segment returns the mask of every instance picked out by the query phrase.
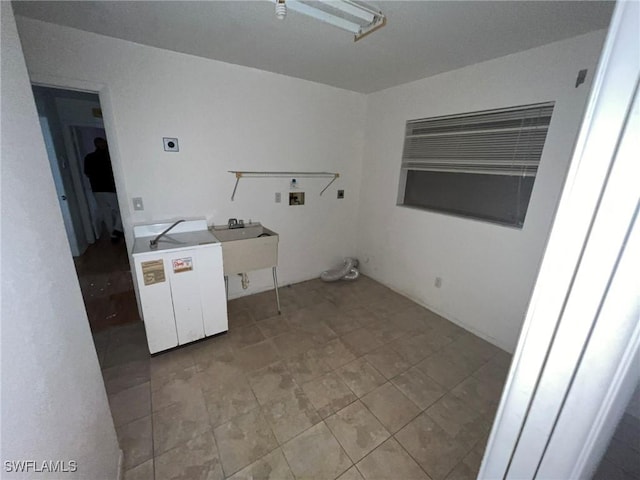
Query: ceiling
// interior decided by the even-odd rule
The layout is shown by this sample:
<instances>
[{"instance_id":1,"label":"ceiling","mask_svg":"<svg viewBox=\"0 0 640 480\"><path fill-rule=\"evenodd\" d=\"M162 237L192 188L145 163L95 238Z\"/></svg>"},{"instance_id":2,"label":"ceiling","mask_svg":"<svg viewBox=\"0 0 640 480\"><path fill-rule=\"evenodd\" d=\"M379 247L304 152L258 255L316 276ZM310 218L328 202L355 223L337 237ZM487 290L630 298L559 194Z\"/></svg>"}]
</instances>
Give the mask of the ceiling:
<instances>
[{"instance_id":1,"label":"ceiling","mask_svg":"<svg viewBox=\"0 0 640 480\"><path fill-rule=\"evenodd\" d=\"M372 1L368 3L381 9L389 21L385 27L355 43L351 34L291 10L283 21L275 18L273 3L266 1L187 1L13 1L16 14L143 44L283 74L359 92L368 93L607 27L613 8L613 2L585 1Z\"/></svg>"}]
</instances>

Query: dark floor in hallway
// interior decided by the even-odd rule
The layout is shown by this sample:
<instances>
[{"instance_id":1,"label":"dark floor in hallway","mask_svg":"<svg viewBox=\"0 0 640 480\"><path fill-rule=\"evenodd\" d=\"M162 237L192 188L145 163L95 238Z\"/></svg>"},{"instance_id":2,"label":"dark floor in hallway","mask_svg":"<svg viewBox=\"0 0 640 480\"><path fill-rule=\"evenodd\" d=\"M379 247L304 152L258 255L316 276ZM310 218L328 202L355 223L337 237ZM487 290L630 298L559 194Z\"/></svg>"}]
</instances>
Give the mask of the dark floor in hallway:
<instances>
[{"instance_id":1,"label":"dark floor in hallway","mask_svg":"<svg viewBox=\"0 0 640 480\"><path fill-rule=\"evenodd\" d=\"M75 265L92 333L114 326L140 321L135 296L126 246L122 239L116 243L112 243L108 235L103 235L98 241L88 247L83 255L74 258Z\"/></svg>"}]
</instances>

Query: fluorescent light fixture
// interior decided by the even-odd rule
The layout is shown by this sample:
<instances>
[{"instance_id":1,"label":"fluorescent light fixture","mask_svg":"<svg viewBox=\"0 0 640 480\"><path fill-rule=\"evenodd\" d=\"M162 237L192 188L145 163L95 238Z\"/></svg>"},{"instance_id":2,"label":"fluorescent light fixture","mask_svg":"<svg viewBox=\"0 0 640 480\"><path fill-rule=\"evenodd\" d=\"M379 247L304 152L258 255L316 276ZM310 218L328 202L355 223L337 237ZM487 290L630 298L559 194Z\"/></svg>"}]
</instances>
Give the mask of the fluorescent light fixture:
<instances>
[{"instance_id":1,"label":"fluorescent light fixture","mask_svg":"<svg viewBox=\"0 0 640 480\"><path fill-rule=\"evenodd\" d=\"M386 17L378 10L363 3L352 0L317 0L313 1L291 0L270 0L276 4L276 16L282 20L286 15L287 9L306 15L350 32L354 34L354 42L378 29L386 24Z\"/></svg>"}]
</instances>

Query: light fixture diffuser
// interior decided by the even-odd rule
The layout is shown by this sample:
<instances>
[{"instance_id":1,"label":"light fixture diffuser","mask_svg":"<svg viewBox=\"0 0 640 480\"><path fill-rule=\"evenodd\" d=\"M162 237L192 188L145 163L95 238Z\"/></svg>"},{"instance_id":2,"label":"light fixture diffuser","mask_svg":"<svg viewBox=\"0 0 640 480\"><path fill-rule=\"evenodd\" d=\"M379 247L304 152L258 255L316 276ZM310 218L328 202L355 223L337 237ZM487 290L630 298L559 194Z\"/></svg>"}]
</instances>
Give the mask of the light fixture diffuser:
<instances>
[{"instance_id":1,"label":"light fixture diffuser","mask_svg":"<svg viewBox=\"0 0 640 480\"><path fill-rule=\"evenodd\" d=\"M386 17L378 10L363 3L350 0L317 0L313 1L291 0L270 0L276 4L276 16L283 19L287 9L306 15L352 33L356 41L378 29L386 24Z\"/></svg>"}]
</instances>

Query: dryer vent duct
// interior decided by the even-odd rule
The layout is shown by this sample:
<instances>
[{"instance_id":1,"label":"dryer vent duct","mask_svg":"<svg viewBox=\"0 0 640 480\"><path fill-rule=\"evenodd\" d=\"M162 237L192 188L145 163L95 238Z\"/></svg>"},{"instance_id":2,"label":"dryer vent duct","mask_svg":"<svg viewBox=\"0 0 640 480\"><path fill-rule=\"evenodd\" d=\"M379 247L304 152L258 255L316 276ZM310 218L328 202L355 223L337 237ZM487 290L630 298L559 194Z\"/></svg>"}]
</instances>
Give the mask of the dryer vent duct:
<instances>
[{"instance_id":1,"label":"dryer vent duct","mask_svg":"<svg viewBox=\"0 0 640 480\"><path fill-rule=\"evenodd\" d=\"M326 282L333 282L341 280L356 280L360 274L357 268L359 263L357 259L349 257L345 259L344 264L340 267L322 272L320 276L321 279Z\"/></svg>"}]
</instances>

